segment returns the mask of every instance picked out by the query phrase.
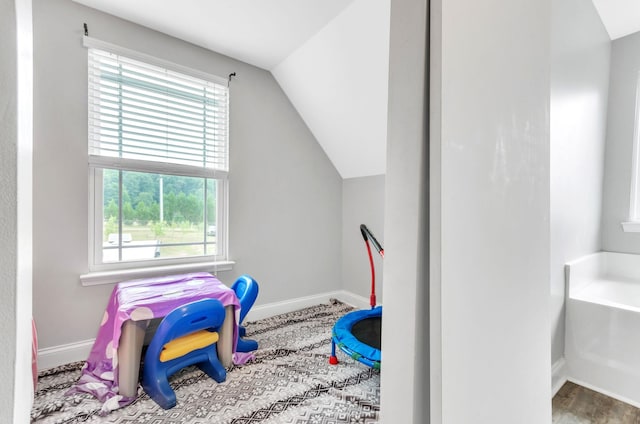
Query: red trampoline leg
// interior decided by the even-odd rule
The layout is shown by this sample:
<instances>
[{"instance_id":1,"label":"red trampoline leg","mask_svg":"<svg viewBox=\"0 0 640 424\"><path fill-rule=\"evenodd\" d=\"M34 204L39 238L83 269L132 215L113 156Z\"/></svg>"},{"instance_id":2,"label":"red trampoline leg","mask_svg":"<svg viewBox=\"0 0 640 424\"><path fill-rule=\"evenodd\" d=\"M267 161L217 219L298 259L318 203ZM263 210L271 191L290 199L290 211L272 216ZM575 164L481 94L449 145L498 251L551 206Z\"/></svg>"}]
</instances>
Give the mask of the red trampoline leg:
<instances>
[{"instance_id":1,"label":"red trampoline leg","mask_svg":"<svg viewBox=\"0 0 640 424\"><path fill-rule=\"evenodd\" d=\"M338 360L336 355L335 354L335 342L332 338L331 347L331 355L329 359L329 363L332 365L336 365L338 364Z\"/></svg>"}]
</instances>

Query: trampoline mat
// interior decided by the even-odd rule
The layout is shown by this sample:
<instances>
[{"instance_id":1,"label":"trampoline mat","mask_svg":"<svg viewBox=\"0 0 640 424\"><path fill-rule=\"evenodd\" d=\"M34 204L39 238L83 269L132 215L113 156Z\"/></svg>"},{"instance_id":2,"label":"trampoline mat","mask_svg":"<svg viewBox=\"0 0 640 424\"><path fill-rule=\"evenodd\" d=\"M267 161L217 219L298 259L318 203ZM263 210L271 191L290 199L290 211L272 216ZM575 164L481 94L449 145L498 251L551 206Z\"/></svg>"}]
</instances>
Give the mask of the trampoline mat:
<instances>
[{"instance_id":1,"label":"trampoline mat","mask_svg":"<svg viewBox=\"0 0 640 424\"><path fill-rule=\"evenodd\" d=\"M360 320L352 325L351 332L359 341L376 349L381 350L381 317L371 317Z\"/></svg>"}]
</instances>

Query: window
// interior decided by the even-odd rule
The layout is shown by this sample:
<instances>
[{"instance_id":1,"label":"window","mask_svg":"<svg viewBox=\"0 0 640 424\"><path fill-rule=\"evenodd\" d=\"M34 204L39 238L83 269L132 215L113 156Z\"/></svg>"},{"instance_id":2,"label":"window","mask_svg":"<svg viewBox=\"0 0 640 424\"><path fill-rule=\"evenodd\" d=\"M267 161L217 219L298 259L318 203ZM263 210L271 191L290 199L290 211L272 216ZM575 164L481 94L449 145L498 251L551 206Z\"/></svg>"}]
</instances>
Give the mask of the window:
<instances>
[{"instance_id":1,"label":"window","mask_svg":"<svg viewBox=\"0 0 640 424\"><path fill-rule=\"evenodd\" d=\"M629 217L628 221L622 223L623 231L628 232L640 232L640 76L639 74L636 92L635 126L634 130L632 164L630 191L630 200Z\"/></svg>"},{"instance_id":2,"label":"window","mask_svg":"<svg viewBox=\"0 0 640 424\"><path fill-rule=\"evenodd\" d=\"M85 38L88 50L88 146L90 174L92 271L222 260L226 259L227 245L228 103L228 89L224 80L202 74L118 48Z\"/></svg>"}]
</instances>

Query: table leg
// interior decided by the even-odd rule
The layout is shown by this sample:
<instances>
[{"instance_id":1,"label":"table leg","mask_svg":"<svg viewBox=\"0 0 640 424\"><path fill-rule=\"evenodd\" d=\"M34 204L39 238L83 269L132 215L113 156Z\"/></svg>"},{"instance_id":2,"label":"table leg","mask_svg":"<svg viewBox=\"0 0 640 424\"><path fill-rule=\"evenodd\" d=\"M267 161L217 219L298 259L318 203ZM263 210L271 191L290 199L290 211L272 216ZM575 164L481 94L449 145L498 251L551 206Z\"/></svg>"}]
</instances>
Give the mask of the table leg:
<instances>
[{"instance_id":1,"label":"table leg","mask_svg":"<svg viewBox=\"0 0 640 424\"><path fill-rule=\"evenodd\" d=\"M119 393L124 396L131 397L137 396L137 390L142 348L145 337L146 330L149 324L149 320L144 320L138 321L126 320L123 325L118 351L119 385Z\"/></svg>"},{"instance_id":2,"label":"table leg","mask_svg":"<svg viewBox=\"0 0 640 424\"><path fill-rule=\"evenodd\" d=\"M228 367L232 365L233 361L233 337L235 321L234 308L232 305L225 307L225 319L219 333L219 339L217 343L217 349L219 360L224 367Z\"/></svg>"}]
</instances>

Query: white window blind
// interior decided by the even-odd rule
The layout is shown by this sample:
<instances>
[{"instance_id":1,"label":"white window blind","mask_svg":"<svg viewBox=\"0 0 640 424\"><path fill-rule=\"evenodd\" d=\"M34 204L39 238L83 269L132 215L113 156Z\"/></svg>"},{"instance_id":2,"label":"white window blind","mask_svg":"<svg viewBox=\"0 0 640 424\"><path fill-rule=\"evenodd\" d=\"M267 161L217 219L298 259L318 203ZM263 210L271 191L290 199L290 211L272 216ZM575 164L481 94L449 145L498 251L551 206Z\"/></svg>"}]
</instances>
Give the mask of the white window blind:
<instances>
[{"instance_id":1,"label":"white window blind","mask_svg":"<svg viewBox=\"0 0 640 424\"><path fill-rule=\"evenodd\" d=\"M152 170L185 175L211 177L228 172L228 88L221 84L159 67L95 48L89 48L89 121L89 161L94 166L143 171Z\"/></svg>"}]
</instances>

